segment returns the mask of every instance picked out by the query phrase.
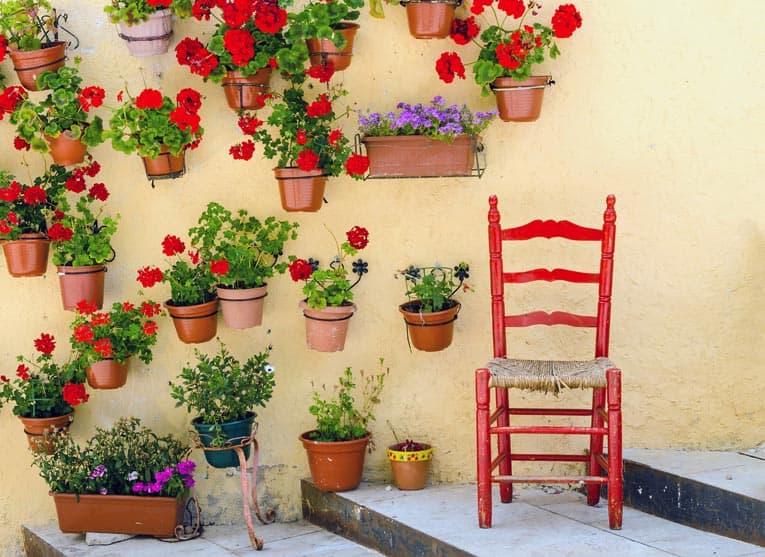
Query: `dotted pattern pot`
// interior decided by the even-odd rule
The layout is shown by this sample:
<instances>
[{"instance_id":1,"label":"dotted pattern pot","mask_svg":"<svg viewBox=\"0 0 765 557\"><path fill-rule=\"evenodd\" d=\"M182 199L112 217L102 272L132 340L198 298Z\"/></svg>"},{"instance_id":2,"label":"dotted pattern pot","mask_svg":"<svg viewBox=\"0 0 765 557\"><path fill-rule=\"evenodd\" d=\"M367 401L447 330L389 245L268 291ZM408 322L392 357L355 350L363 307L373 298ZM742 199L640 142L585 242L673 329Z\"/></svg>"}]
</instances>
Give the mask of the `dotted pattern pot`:
<instances>
[{"instance_id":1,"label":"dotted pattern pot","mask_svg":"<svg viewBox=\"0 0 765 557\"><path fill-rule=\"evenodd\" d=\"M239 72L235 71L228 71L222 81L222 85L226 98L229 107L236 111L247 110L251 110L261 108L260 97L269 91L269 85L272 71L270 67L259 69L254 75L244 76Z\"/></svg>"},{"instance_id":2,"label":"dotted pattern pot","mask_svg":"<svg viewBox=\"0 0 765 557\"><path fill-rule=\"evenodd\" d=\"M66 42L55 42L46 48L30 51L11 50L9 53L13 63L14 69L23 87L30 91L38 91L36 80L39 75L46 71L55 71L64 66L66 58L65 52L66 48Z\"/></svg>"},{"instance_id":3,"label":"dotted pattern pot","mask_svg":"<svg viewBox=\"0 0 765 557\"><path fill-rule=\"evenodd\" d=\"M21 234L19 240L3 241L2 246L9 274L14 277L31 277L42 276L47 270L50 242L44 234L38 233Z\"/></svg>"},{"instance_id":4,"label":"dotted pattern pot","mask_svg":"<svg viewBox=\"0 0 765 557\"><path fill-rule=\"evenodd\" d=\"M443 350L451 344L453 337L454 322L461 307L456 301L454 306L446 310L429 313L419 311L420 304L417 300L400 305L399 310L402 314L407 327L407 333L412 346L421 351L433 352Z\"/></svg>"},{"instance_id":5,"label":"dotted pattern pot","mask_svg":"<svg viewBox=\"0 0 765 557\"><path fill-rule=\"evenodd\" d=\"M409 31L412 36L419 39L444 38L449 36L456 6L458 2L447 0L431 1L413 1L405 2Z\"/></svg>"},{"instance_id":6,"label":"dotted pattern pot","mask_svg":"<svg viewBox=\"0 0 765 557\"><path fill-rule=\"evenodd\" d=\"M540 115L545 88L552 83L550 76L533 76L519 83L508 77L498 78L490 85L495 94L500 119L506 122L528 122L537 120Z\"/></svg>"},{"instance_id":7,"label":"dotted pattern pot","mask_svg":"<svg viewBox=\"0 0 765 557\"><path fill-rule=\"evenodd\" d=\"M93 389L103 389L103 390L120 388L126 384L129 364L129 358L123 365L111 358L109 358L94 363L85 370L88 383Z\"/></svg>"},{"instance_id":8,"label":"dotted pattern pot","mask_svg":"<svg viewBox=\"0 0 765 557\"><path fill-rule=\"evenodd\" d=\"M433 456L433 450L430 445L422 444L425 449L418 451L403 451L395 450L395 445L388 447L387 456L390 462L396 486L401 490L418 490L423 489L427 481L431 463Z\"/></svg>"},{"instance_id":9,"label":"dotted pattern pot","mask_svg":"<svg viewBox=\"0 0 765 557\"><path fill-rule=\"evenodd\" d=\"M18 417L24 427L30 449L36 452L44 452L51 454L52 450L45 438L45 432L50 433L56 430L68 430L73 420L73 412L64 415L47 418Z\"/></svg>"},{"instance_id":10,"label":"dotted pattern pot","mask_svg":"<svg viewBox=\"0 0 765 557\"><path fill-rule=\"evenodd\" d=\"M63 306L65 310L75 310L78 303L83 300L95 305L100 310L103 306L105 274L107 270L106 265L93 265L89 266L57 266L60 287Z\"/></svg>"},{"instance_id":11,"label":"dotted pattern pot","mask_svg":"<svg viewBox=\"0 0 765 557\"><path fill-rule=\"evenodd\" d=\"M128 25L123 22L119 23L119 37L125 40L130 54L135 57L146 57L167 53L173 31L172 12L168 9L163 9L154 13L148 21L138 23L134 25Z\"/></svg>"},{"instance_id":12,"label":"dotted pattern pot","mask_svg":"<svg viewBox=\"0 0 765 557\"><path fill-rule=\"evenodd\" d=\"M332 442L312 441L309 436L311 432L305 432L299 438L307 453L312 480L316 487L323 491L341 492L356 489L361 482L366 449L370 436L350 441Z\"/></svg>"},{"instance_id":13,"label":"dotted pattern pot","mask_svg":"<svg viewBox=\"0 0 765 557\"><path fill-rule=\"evenodd\" d=\"M352 304L336 307L327 307L321 310L309 308L305 301L301 301L299 305L305 317L306 337L306 345L310 349L322 352L343 351L350 319L356 311L356 305Z\"/></svg>"},{"instance_id":14,"label":"dotted pattern pot","mask_svg":"<svg viewBox=\"0 0 765 557\"><path fill-rule=\"evenodd\" d=\"M267 295L267 286L245 289L217 288L217 293L224 324L230 328L243 329L259 326L262 322L264 300Z\"/></svg>"},{"instance_id":15,"label":"dotted pattern pot","mask_svg":"<svg viewBox=\"0 0 765 557\"><path fill-rule=\"evenodd\" d=\"M251 436L255 415L249 412L247 417L242 420L221 424L222 435L228 440L226 446L232 446L240 445ZM214 447L210 450L204 450L205 458L209 465L218 468L236 467L240 465L238 456L235 450L218 448ZM204 447L210 447L216 434L214 425L201 423L200 418L196 418L191 421L193 426L197 431ZM251 444L247 443L242 447L245 459L249 458Z\"/></svg>"},{"instance_id":16,"label":"dotted pattern pot","mask_svg":"<svg viewBox=\"0 0 765 557\"><path fill-rule=\"evenodd\" d=\"M205 303L188 306L181 306L173 305L171 300L166 301L164 305L173 320L178 338L183 342L189 344L207 342L216 336L217 328L218 298Z\"/></svg>"},{"instance_id":17,"label":"dotted pattern pot","mask_svg":"<svg viewBox=\"0 0 765 557\"><path fill-rule=\"evenodd\" d=\"M317 169L307 172L295 167L273 168L279 188L281 203L285 211L292 212L300 211L307 212L315 212L321 210L327 178L323 173L323 169Z\"/></svg>"},{"instance_id":18,"label":"dotted pattern pot","mask_svg":"<svg viewBox=\"0 0 765 557\"><path fill-rule=\"evenodd\" d=\"M351 64L353 52L353 45L356 33L360 27L357 23L341 22L332 28L340 33L346 38L346 46L342 49L338 49L334 44L331 39L319 39L315 38L306 40L306 44L309 51L310 61L311 65L321 65L331 62L335 71L339 71L347 69Z\"/></svg>"}]
</instances>

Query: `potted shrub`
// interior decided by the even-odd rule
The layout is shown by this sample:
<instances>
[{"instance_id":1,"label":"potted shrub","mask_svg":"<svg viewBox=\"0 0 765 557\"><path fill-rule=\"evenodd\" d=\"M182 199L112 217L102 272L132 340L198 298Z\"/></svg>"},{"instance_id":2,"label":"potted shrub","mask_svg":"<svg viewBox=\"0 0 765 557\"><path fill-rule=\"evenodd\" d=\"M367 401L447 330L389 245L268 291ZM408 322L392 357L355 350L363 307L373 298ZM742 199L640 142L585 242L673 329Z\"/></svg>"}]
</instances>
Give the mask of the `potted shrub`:
<instances>
[{"instance_id":1,"label":"potted shrub","mask_svg":"<svg viewBox=\"0 0 765 557\"><path fill-rule=\"evenodd\" d=\"M98 532L173 537L177 526L182 524L184 504L194 484L193 472L196 464L187 458L189 449L186 443L172 435L161 436L141 424L139 418L119 418L110 428L96 428L96 432L82 445L65 436L54 435L49 438L54 450L49 454L36 454L34 460L40 475L48 485L55 504L60 530L65 533Z\"/></svg>"},{"instance_id":2,"label":"potted shrub","mask_svg":"<svg viewBox=\"0 0 765 557\"><path fill-rule=\"evenodd\" d=\"M60 16L56 17L55 12L47 0L4 0L0 5L0 45L0 53L8 49L20 82L27 90L36 91L40 88L36 82L38 76L48 70L53 71L65 65L66 43L58 40L58 23Z\"/></svg>"},{"instance_id":3,"label":"potted shrub","mask_svg":"<svg viewBox=\"0 0 765 557\"><path fill-rule=\"evenodd\" d=\"M262 320L263 304L267 291L266 281L276 273L284 274L288 263L279 260L283 253L285 242L296 239L298 223L279 221L271 215L261 221L243 209L233 213L218 203L212 201L200 216L197 226L189 230L192 245L199 250L200 256L207 261L224 260L229 263L228 272L220 276L217 293L224 322L229 327L240 329L261 325Z\"/></svg>"},{"instance_id":4,"label":"potted shrub","mask_svg":"<svg viewBox=\"0 0 765 557\"><path fill-rule=\"evenodd\" d=\"M177 401L176 406L186 406L188 412L196 414L192 422L205 449L206 460L213 467L222 468L239 466L240 462L234 447L242 447L245 459L249 457L253 424L256 417L255 406L264 407L271 398L274 385L273 368L268 362L269 352L263 351L252 355L242 363L230 353L221 341L219 353L211 356L195 350L197 361L195 365L186 364L175 382L170 382L171 396Z\"/></svg>"},{"instance_id":5,"label":"potted shrub","mask_svg":"<svg viewBox=\"0 0 765 557\"><path fill-rule=\"evenodd\" d=\"M431 267L417 267L412 265L400 272L404 279L408 301L399 306L399 310L402 314L407 327L407 336L413 346L422 351L439 351L449 346L452 342L454 322L462 305L451 297L460 289L468 290L469 286L463 283L469 276L469 266L463 262L453 267L444 267L438 264Z\"/></svg>"},{"instance_id":6,"label":"potted shrub","mask_svg":"<svg viewBox=\"0 0 765 557\"><path fill-rule=\"evenodd\" d=\"M175 102L155 89L146 88L134 98L120 92L117 97L118 102L122 103L113 113L109 121L109 129L104 135L111 139L112 148L127 154L136 153L142 157L148 179L176 178L185 172L185 149L194 149L199 145L204 131L200 124L199 110L201 106L201 96L196 90L189 88L182 89L177 95Z\"/></svg>"},{"instance_id":7,"label":"potted shrub","mask_svg":"<svg viewBox=\"0 0 765 557\"><path fill-rule=\"evenodd\" d=\"M387 452L387 457L391 465L395 484L401 490L418 490L423 489L427 481L430 466L433 456L433 450L430 445L407 439L403 442L398 442L388 447Z\"/></svg>"},{"instance_id":8,"label":"potted shrub","mask_svg":"<svg viewBox=\"0 0 765 557\"><path fill-rule=\"evenodd\" d=\"M172 18L173 14L181 18L191 16L191 6L192 0L112 0L103 8L111 22L119 25L119 37L126 41L129 52L136 57L143 57L167 53L172 34L173 22Z\"/></svg>"},{"instance_id":9,"label":"potted shrub","mask_svg":"<svg viewBox=\"0 0 765 557\"><path fill-rule=\"evenodd\" d=\"M379 403L387 371L379 374L367 375L362 371L357 379L354 375L349 366L338 379L338 385L332 390L332 394L326 394L326 388L321 392L314 390L312 403L309 409L311 415L317 419L315 429L302 433L299 438L307 453L312 480L319 490L339 492L352 490L358 487L362 477L365 451L371 439L369 424L375 419L373 414L374 406Z\"/></svg>"},{"instance_id":10,"label":"potted shrub","mask_svg":"<svg viewBox=\"0 0 765 557\"><path fill-rule=\"evenodd\" d=\"M359 115L359 130L369 158L369 177L401 177L470 175L475 164L476 153L480 147L480 134L497 114L497 110L488 112L472 111L465 105L447 105L442 96L435 96L428 105L399 102L395 111L379 112L369 112Z\"/></svg>"},{"instance_id":11,"label":"potted shrub","mask_svg":"<svg viewBox=\"0 0 765 557\"><path fill-rule=\"evenodd\" d=\"M152 319L162 313L160 305L151 301L144 301L139 307L129 302L115 302L108 312L97 312L95 306L83 301L77 305L77 314L70 326L72 333L70 341L80 368L85 369L88 384L95 389L116 389L126 384L129 361L132 356L137 356L143 363L148 364L152 361L153 356L151 347L157 342L157 323Z\"/></svg>"},{"instance_id":12,"label":"potted shrub","mask_svg":"<svg viewBox=\"0 0 765 557\"><path fill-rule=\"evenodd\" d=\"M27 435L30 448L34 451L46 451L51 449L44 435L58 429L67 430L73 419L74 407L87 401L89 396L86 392L84 384L79 378L78 368L73 358L62 364L55 363L52 356L56 346L55 338L47 333L42 333L34 342L38 354L34 361L21 355L17 357L18 365L13 379L0 374L0 410L6 404L13 404L12 413L19 418Z\"/></svg>"},{"instance_id":13,"label":"potted shrub","mask_svg":"<svg viewBox=\"0 0 765 557\"><path fill-rule=\"evenodd\" d=\"M183 343L199 343L208 341L215 336L217 329L218 300L215 291L215 286L228 271L229 265L225 259L207 261L201 258L199 252L190 250L186 253L186 244L176 235L167 235L162 242L162 250L165 255L174 259L168 261L169 267L164 271L156 267L146 266L138 270L137 279L144 288L149 288L160 282L170 283L171 297L164 304L173 320L177 335Z\"/></svg>"},{"instance_id":14,"label":"potted shrub","mask_svg":"<svg viewBox=\"0 0 765 557\"><path fill-rule=\"evenodd\" d=\"M459 46L474 42L480 50L477 59L471 66L476 83L481 86L482 96L488 96L490 91L495 92L500 116L503 121L532 121L538 118L541 108L544 89L552 83L550 76L532 76L532 66L544 62L546 53L554 60L560 53L555 39L569 38L582 22L581 16L573 4L561 4L552 15L551 27L538 22L531 24L529 18L539 14L537 4L518 0L510 0L497 3L497 7L501 13L494 9L494 1L477 0L470 5L471 16L465 19L455 19L452 25L451 37ZM443 52L436 64L436 71L443 82L450 83L457 77L465 79L465 66L456 52ZM482 16L486 7L490 7L494 17L480 25L475 16Z\"/></svg>"},{"instance_id":15,"label":"potted shrub","mask_svg":"<svg viewBox=\"0 0 765 557\"><path fill-rule=\"evenodd\" d=\"M359 258L351 264L351 273L358 277L352 284L349 278L349 271L346 267L346 257L355 255L367 246L369 233L364 227L355 226L346 233L347 240L340 245L333 234L338 253L325 269L321 269L317 259L295 259L288 267L293 282L304 281L303 294L307 297L299 303L305 317L306 337L306 344L309 349L325 352L341 351L344 347L349 321L356 309L353 299L352 289L368 271L368 263Z\"/></svg>"}]
</instances>

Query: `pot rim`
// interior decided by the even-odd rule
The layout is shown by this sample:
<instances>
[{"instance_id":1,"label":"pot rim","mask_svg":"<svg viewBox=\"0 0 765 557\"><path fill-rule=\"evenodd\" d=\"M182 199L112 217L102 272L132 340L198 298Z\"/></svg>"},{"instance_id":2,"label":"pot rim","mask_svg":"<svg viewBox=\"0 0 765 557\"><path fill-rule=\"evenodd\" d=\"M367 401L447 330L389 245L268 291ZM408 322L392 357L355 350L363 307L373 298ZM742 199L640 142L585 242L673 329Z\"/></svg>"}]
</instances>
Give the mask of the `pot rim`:
<instances>
[{"instance_id":1,"label":"pot rim","mask_svg":"<svg viewBox=\"0 0 765 557\"><path fill-rule=\"evenodd\" d=\"M365 436L356 439L344 441L319 441L308 438L307 435L318 430L314 429L303 432L298 439L305 445L332 445L343 446L351 444L357 444L363 441L368 442L373 435L368 430Z\"/></svg>"}]
</instances>

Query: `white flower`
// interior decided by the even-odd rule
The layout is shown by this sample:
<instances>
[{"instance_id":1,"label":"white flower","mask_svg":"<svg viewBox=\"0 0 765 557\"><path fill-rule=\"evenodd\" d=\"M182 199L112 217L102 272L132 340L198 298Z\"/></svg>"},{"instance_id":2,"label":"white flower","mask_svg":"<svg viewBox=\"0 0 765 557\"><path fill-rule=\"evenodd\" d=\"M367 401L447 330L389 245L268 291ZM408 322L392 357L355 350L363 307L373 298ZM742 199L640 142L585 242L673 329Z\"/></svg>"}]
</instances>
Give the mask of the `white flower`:
<instances>
[{"instance_id":1,"label":"white flower","mask_svg":"<svg viewBox=\"0 0 765 557\"><path fill-rule=\"evenodd\" d=\"M137 471L133 471L128 474L127 479L129 481L134 481L138 479L139 475Z\"/></svg>"},{"instance_id":2,"label":"white flower","mask_svg":"<svg viewBox=\"0 0 765 557\"><path fill-rule=\"evenodd\" d=\"M264 371L267 373L273 373L275 369L274 366L270 365L271 364L266 364L264 367Z\"/></svg>"}]
</instances>

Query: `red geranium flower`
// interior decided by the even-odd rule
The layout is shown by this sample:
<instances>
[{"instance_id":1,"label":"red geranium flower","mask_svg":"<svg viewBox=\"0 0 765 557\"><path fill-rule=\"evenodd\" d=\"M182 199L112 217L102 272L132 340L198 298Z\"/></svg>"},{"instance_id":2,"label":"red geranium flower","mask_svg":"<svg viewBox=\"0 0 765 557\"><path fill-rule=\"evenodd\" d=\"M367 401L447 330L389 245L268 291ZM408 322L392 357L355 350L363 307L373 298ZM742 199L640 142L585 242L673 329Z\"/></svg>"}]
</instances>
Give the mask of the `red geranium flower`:
<instances>
[{"instance_id":1,"label":"red geranium flower","mask_svg":"<svg viewBox=\"0 0 765 557\"><path fill-rule=\"evenodd\" d=\"M332 110L332 106L326 93L322 93L319 98L319 99L307 105L306 110L307 115L312 118L320 117L329 114Z\"/></svg>"},{"instance_id":2,"label":"red geranium flower","mask_svg":"<svg viewBox=\"0 0 765 557\"><path fill-rule=\"evenodd\" d=\"M76 306L77 312L83 315L89 315L94 313L98 309L94 302L93 305L87 301L83 299L78 302Z\"/></svg>"},{"instance_id":3,"label":"red geranium flower","mask_svg":"<svg viewBox=\"0 0 765 557\"><path fill-rule=\"evenodd\" d=\"M16 136L14 139L14 147L15 149L20 151L22 150L29 151L31 146L25 140L20 137Z\"/></svg>"},{"instance_id":4,"label":"red geranium flower","mask_svg":"<svg viewBox=\"0 0 765 557\"><path fill-rule=\"evenodd\" d=\"M229 270L230 266L228 262L224 258L219 260L212 260L210 263L210 272L213 274L223 276L227 274Z\"/></svg>"},{"instance_id":5,"label":"red geranium flower","mask_svg":"<svg viewBox=\"0 0 765 557\"><path fill-rule=\"evenodd\" d=\"M231 55L233 63L238 66L246 66L254 56L254 40L251 34L247 31L243 29L230 29L224 33L224 47Z\"/></svg>"},{"instance_id":6,"label":"red geranium flower","mask_svg":"<svg viewBox=\"0 0 765 557\"><path fill-rule=\"evenodd\" d=\"M303 259L297 259L290 264L289 263L288 270L293 281L306 280L313 274L313 268L310 263Z\"/></svg>"},{"instance_id":7,"label":"red geranium flower","mask_svg":"<svg viewBox=\"0 0 765 557\"><path fill-rule=\"evenodd\" d=\"M73 234L73 230L63 225L59 222L57 222L51 226L48 231L48 236L52 242L63 242L71 240Z\"/></svg>"},{"instance_id":8,"label":"red geranium flower","mask_svg":"<svg viewBox=\"0 0 765 557\"><path fill-rule=\"evenodd\" d=\"M307 142L307 134L305 130L301 129L297 131L296 138L296 143L300 145L305 145Z\"/></svg>"},{"instance_id":9,"label":"red geranium flower","mask_svg":"<svg viewBox=\"0 0 765 557\"><path fill-rule=\"evenodd\" d=\"M192 264L196 265L200 262L199 250L193 251L189 250L187 253L192 263Z\"/></svg>"},{"instance_id":10,"label":"red geranium flower","mask_svg":"<svg viewBox=\"0 0 765 557\"><path fill-rule=\"evenodd\" d=\"M521 50L520 52L509 43L499 43L495 50L495 54L500 65L510 70L517 69L521 64L521 59L525 57L525 51ZM513 56L514 53L521 55L519 56Z\"/></svg>"},{"instance_id":11,"label":"red geranium flower","mask_svg":"<svg viewBox=\"0 0 765 557\"><path fill-rule=\"evenodd\" d=\"M74 407L89 400L89 396L86 391L84 384L67 382L62 389L62 397L67 404Z\"/></svg>"},{"instance_id":12,"label":"red geranium flower","mask_svg":"<svg viewBox=\"0 0 765 557\"><path fill-rule=\"evenodd\" d=\"M455 75L463 79L465 78L465 68L459 55L455 52L443 52L436 63L436 70L440 79L446 83L450 83L453 82Z\"/></svg>"},{"instance_id":13,"label":"red geranium flower","mask_svg":"<svg viewBox=\"0 0 765 557\"><path fill-rule=\"evenodd\" d=\"M363 175L369 168L369 158L366 156L357 154L353 154L347 159L345 166L346 171L350 176Z\"/></svg>"},{"instance_id":14,"label":"red geranium flower","mask_svg":"<svg viewBox=\"0 0 765 557\"><path fill-rule=\"evenodd\" d=\"M367 246L369 233L367 229L363 227L358 226L354 226L353 228L346 232L346 234L349 244L355 249L360 250Z\"/></svg>"},{"instance_id":15,"label":"red geranium flower","mask_svg":"<svg viewBox=\"0 0 765 557\"><path fill-rule=\"evenodd\" d=\"M74 335L75 341L82 343L89 343L93 341L94 337L94 333L90 326L86 324L82 324L75 327L74 331Z\"/></svg>"},{"instance_id":16,"label":"red geranium flower","mask_svg":"<svg viewBox=\"0 0 765 557\"><path fill-rule=\"evenodd\" d=\"M299 153L296 161L297 165L301 170L305 171L309 171L314 170L317 166L319 160L319 156L311 149L304 149Z\"/></svg>"},{"instance_id":17,"label":"red geranium flower","mask_svg":"<svg viewBox=\"0 0 765 557\"><path fill-rule=\"evenodd\" d=\"M21 101L28 96L24 88L20 86L12 86L5 89L0 94L0 120L3 119L4 114L13 112Z\"/></svg>"},{"instance_id":18,"label":"red geranium flower","mask_svg":"<svg viewBox=\"0 0 765 557\"><path fill-rule=\"evenodd\" d=\"M148 4L155 7L168 8L172 5L172 0L146 0Z\"/></svg>"},{"instance_id":19,"label":"red geranium flower","mask_svg":"<svg viewBox=\"0 0 765 557\"><path fill-rule=\"evenodd\" d=\"M9 210L6 216L8 221L9 222L14 225L17 225L19 222L18 216L13 212Z\"/></svg>"},{"instance_id":20,"label":"red geranium flower","mask_svg":"<svg viewBox=\"0 0 765 557\"><path fill-rule=\"evenodd\" d=\"M250 160L254 154L255 144L249 140L231 147L229 152L235 160Z\"/></svg>"},{"instance_id":21,"label":"red geranium flower","mask_svg":"<svg viewBox=\"0 0 765 557\"><path fill-rule=\"evenodd\" d=\"M236 0L225 2L218 0L217 5L222 9L222 16L226 24L233 28L237 28L243 25L251 18L254 8L250 0Z\"/></svg>"},{"instance_id":22,"label":"red geranium flower","mask_svg":"<svg viewBox=\"0 0 765 557\"><path fill-rule=\"evenodd\" d=\"M84 88L78 97L78 100L83 111L89 112L91 107L98 107L102 105L105 97L105 91L103 88L96 86L89 86Z\"/></svg>"},{"instance_id":23,"label":"red geranium flower","mask_svg":"<svg viewBox=\"0 0 765 557\"><path fill-rule=\"evenodd\" d=\"M152 335L157 334L156 333L158 326L156 322L152 321L146 321L143 326L143 330L144 334L151 336Z\"/></svg>"},{"instance_id":24,"label":"red geranium flower","mask_svg":"<svg viewBox=\"0 0 765 557\"><path fill-rule=\"evenodd\" d=\"M22 189L20 184L16 181L12 181L7 188L0 188L0 200L5 201L11 203L17 200L20 194Z\"/></svg>"},{"instance_id":25,"label":"red geranium flower","mask_svg":"<svg viewBox=\"0 0 765 557\"><path fill-rule=\"evenodd\" d=\"M251 116L243 116L239 118L237 123L242 132L247 135L254 135L259 127L264 123L263 121Z\"/></svg>"},{"instance_id":26,"label":"red geranium flower","mask_svg":"<svg viewBox=\"0 0 765 557\"><path fill-rule=\"evenodd\" d=\"M45 191L42 187L38 186L33 186L26 189L23 194L23 201L28 205L37 205L45 203L47 200L47 196Z\"/></svg>"},{"instance_id":27,"label":"red geranium flower","mask_svg":"<svg viewBox=\"0 0 765 557\"><path fill-rule=\"evenodd\" d=\"M490 6L494 0L473 0L472 4L470 9L473 14L479 15L483 13L485 7Z\"/></svg>"},{"instance_id":28,"label":"red geranium flower","mask_svg":"<svg viewBox=\"0 0 765 557\"><path fill-rule=\"evenodd\" d=\"M122 311L127 312L129 312L135 309L135 305L127 301L124 301L122 305Z\"/></svg>"},{"instance_id":29,"label":"red geranium flower","mask_svg":"<svg viewBox=\"0 0 765 557\"><path fill-rule=\"evenodd\" d=\"M174 255L183 253L185 250L185 245L181 239L177 236L168 234L163 240L162 243L163 253L168 256L172 256Z\"/></svg>"},{"instance_id":30,"label":"red geranium flower","mask_svg":"<svg viewBox=\"0 0 765 557\"><path fill-rule=\"evenodd\" d=\"M336 129L331 131L329 135L327 140L330 145L335 146L338 141L342 138L343 138L343 133L341 129Z\"/></svg>"},{"instance_id":31,"label":"red geranium flower","mask_svg":"<svg viewBox=\"0 0 765 557\"><path fill-rule=\"evenodd\" d=\"M577 28L581 27L582 21L581 15L573 4L565 4L559 6L553 16L552 21L553 33L558 38L569 38Z\"/></svg>"},{"instance_id":32,"label":"red geranium flower","mask_svg":"<svg viewBox=\"0 0 765 557\"><path fill-rule=\"evenodd\" d=\"M4 60L6 56L8 48L8 42L6 38L2 35L0 35L0 61Z\"/></svg>"},{"instance_id":33,"label":"red geranium flower","mask_svg":"<svg viewBox=\"0 0 765 557\"><path fill-rule=\"evenodd\" d=\"M260 2L255 16L255 25L264 33L274 34L278 32L286 25L287 19L287 13L285 9L280 8L276 2Z\"/></svg>"},{"instance_id":34,"label":"red geranium flower","mask_svg":"<svg viewBox=\"0 0 765 557\"><path fill-rule=\"evenodd\" d=\"M41 333L40 337L34 340L35 349L44 354L50 355L55 349L55 338L51 335L47 333Z\"/></svg>"},{"instance_id":35,"label":"red geranium flower","mask_svg":"<svg viewBox=\"0 0 765 557\"><path fill-rule=\"evenodd\" d=\"M98 312L100 313L95 313L91 319L91 323L95 326L109 324L111 320L110 314L105 312Z\"/></svg>"},{"instance_id":36,"label":"red geranium flower","mask_svg":"<svg viewBox=\"0 0 765 557\"><path fill-rule=\"evenodd\" d=\"M200 21L205 20L209 20L211 13L211 9L216 6L217 0L196 0L192 7L192 13L193 17Z\"/></svg>"},{"instance_id":37,"label":"red geranium flower","mask_svg":"<svg viewBox=\"0 0 765 557\"><path fill-rule=\"evenodd\" d=\"M25 381L29 379L29 367L24 364L19 364L17 367L16 374L20 379Z\"/></svg>"},{"instance_id":38,"label":"red geranium flower","mask_svg":"<svg viewBox=\"0 0 765 557\"><path fill-rule=\"evenodd\" d=\"M161 92L157 90L147 88L142 91L135 100L136 107L140 109L157 109L161 107L163 103L163 96Z\"/></svg>"},{"instance_id":39,"label":"red geranium flower","mask_svg":"<svg viewBox=\"0 0 765 557\"><path fill-rule=\"evenodd\" d=\"M103 183L96 183L88 190L88 196L91 198L97 199L101 201L105 201L109 196L109 192Z\"/></svg>"},{"instance_id":40,"label":"red geranium flower","mask_svg":"<svg viewBox=\"0 0 765 557\"><path fill-rule=\"evenodd\" d=\"M86 184L84 179L81 173L76 173L76 172L66 180L65 185L66 189L74 193L80 193L86 189Z\"/></svg>"},{"instance_id":41,"label":"red geranium flower","mask_svg":"<svg viewBox=\"0 0 765 557\"><path fill-rule=\"evenodd\" d=\"M8 223L5 219L1 219L3 220L0 220L0 234L6 235L11 233L12 230Z\"/></svg>"},{"instance_id":42,"label":"red geranium flower","mask_svg":"<svg viewBox=\"0 0 765 557\"><path fill-rule=\"evenodd\" d=\"M328 59L325 64L313 65L306 71L307 75L313 78L318 79L321 83L325 83L329 82L335 71L333 62Z\"/></svg>"},{"instance_id":43,"label":"red geranium flower","mask_svg":"<svg viewBox=\"0 0 765 557\"><path fill-rule=\"evenodd\" d=\"M498 4L498 8L503 11L508 15L513 17L516 19L522 17L526 9L524 0L499 0Z\"/></svg>"},{"instance_id":44,"label":"red geranium flower","mask_svg":"<svg viewBox=\"0 0 765 557\"><path fill-rule=\"evenodd\" d=\"M94 177L100 172L101 166L97 161L93 160L89 166L83 168L84 173L90 177Z\"/></svg>"},{"instance_id":45,"label":"red geranium flower","mask_svg":"<svg viewBox=\"0 0 765 557\"><path fill-rule=\"evenodd\" d=\"M180 106L170 113L169 119L177 125L180 130L184 131L188 130L190 133L194 134L198 131L200 123L200 118L198 114L194 113L190 113Z\"/></svg>"},{"instance_id":46,"label":"red geranium flower","mask_svg":"<svg viewBox=\"0 0 765 557\"><path fill-rule=\"evenodd\" d=\"M113 350L111 340L108 338L103 338L98 340L93 343L93 349L104 358L110 358L113 354Z\"/></svg>"},{"instance_id":47,"label":"red geranium flower","mask_svg":"<svg viewBox=\"0 0 765 557\"><path fill-rule=\"evenodd\" d=\"M463 45L467 44L480 33L480 27L476 24L474 15L464 19L455 18L453 21L450 32L450 36L455 43L459 45Z\"/></svg>"},{"instance_id":48,"label":"red geranium flower","mask_svg":"<svg viewBox=\"0 0 765 557\"><path fill-rule=\"evenodd\" d=\"M164 277L162 271L157 267L151 268L147 266L139 269L137 279L144 288L149 288L162 281Z\"/></svg>"},{"instance_id":49,"label":"red geranium flower","mask_svg":"<svg viewBox=\"0 0 765 557\"><path fill-rule=\"evenodd\" d=\"M143 302L141 308L141 313L147 317L152 317L159 314L161 311L161 306L157 303L153 304L149 302Z\"/></svg>"},{"instance_id":50,"label":"red geranium flower","mask_svg":"<svg viewBox=\"0 0 765 557\"><path fill-rule=\"evenodd\" d=\"M192 88L183 88L177 95L176 100L178 105L184 108L187 112L196 113L201 107L201 94Z\"/></svg>"}]
</instances>

